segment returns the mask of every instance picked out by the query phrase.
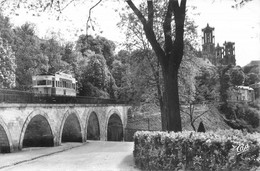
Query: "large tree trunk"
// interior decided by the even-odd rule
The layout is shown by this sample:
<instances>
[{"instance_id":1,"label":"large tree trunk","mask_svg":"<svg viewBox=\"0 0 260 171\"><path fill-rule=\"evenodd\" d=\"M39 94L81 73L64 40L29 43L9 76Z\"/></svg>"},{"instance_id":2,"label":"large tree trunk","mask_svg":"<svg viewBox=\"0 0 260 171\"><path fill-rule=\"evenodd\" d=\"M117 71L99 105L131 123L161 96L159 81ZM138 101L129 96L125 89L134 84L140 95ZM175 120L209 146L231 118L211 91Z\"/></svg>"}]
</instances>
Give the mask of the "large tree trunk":
<instances>
[{"instance_id":1,"label":"large tree trunk","mask_svg":"<svg viewBox=\"0 0 260 171\"><path fill-rule=\"evenodd\" d=\"M163 105L164 103L163 109L163 113L161 114L165 117L162 117L162 129L164 130L173 131L177 132L182 130L180 112L179 102L178 89L178 69L174 69L171 67L169 68L172 70L167 70L163 71L164 79L164 86L165 92L163 96Z\"/></svg>"},{"instance_id":2,"label":"large tree trunk","mask_svg":"<svg viewBox=\"0 0 260 171\"><path fill-rule=\"evenodd\" d=\"M126 0L130 8L132 9L143 25L143 27L146 37L150 43L158 58L160 64L162 68L164 83L163 103L162 104L161 110L163 110L161 118L162 118L162 129L164 130L177 132L182 130L181 125L180 109L179 105L178 84L178 71L183 55L184 44L183 40L184 30L184 25L186 4L186 0L181 0L180 4L177 0L169 0L169 2L163 25L164 37L165 35L164 50L160 44L157 40L153 29L154 9L152 0L147 0L148 12L148 18L146 19L142 13L136 7L131 0ZM175 30L175 41L172 40L172 29L171 31L172 14L174 14Z\"/></svg>"}]
</instances>

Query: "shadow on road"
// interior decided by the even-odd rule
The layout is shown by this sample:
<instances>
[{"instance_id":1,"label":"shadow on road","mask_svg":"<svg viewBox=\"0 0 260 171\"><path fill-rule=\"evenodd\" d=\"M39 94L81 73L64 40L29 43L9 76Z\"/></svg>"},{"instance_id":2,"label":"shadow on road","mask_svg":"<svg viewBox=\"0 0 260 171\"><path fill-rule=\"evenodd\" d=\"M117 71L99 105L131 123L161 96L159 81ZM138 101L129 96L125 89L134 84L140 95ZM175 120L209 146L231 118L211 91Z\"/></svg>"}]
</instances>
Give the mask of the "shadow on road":
<instances>
[{"instance_id":1,"label":"shadow on road","mask_svg":"<svg viewBox=\"0 0 260 171\"><path fill-rule=\"evenodd\" d=\"M131 168L130 170L136 171L140 171L140 169L136 168L135 163L134 165L134 161L133 154L132 154L130 155L129 155L124 158L123 159L119 165L119 168L125 169L129 171L129 168Z\"/></svg>"}]
</instances>

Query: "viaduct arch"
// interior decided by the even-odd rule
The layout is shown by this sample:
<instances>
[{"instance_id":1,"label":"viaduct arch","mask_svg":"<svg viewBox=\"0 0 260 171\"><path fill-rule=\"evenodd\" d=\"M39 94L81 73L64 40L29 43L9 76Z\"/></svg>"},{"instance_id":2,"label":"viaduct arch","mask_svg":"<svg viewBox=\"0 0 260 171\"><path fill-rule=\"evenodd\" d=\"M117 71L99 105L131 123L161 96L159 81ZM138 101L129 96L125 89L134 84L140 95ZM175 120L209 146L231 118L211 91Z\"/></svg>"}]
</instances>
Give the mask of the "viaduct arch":
<instances>
[{"instance_id":1,"label":"viaduct arch","mask_svg":"<svg viewBox=\"0 0 260 171\"><path fill-rule=\"evenodd\" d=\"M25 134L28 129L27 129L29 125L34 118L38 116L40 116L46 120L48 125L46 125L50 127L51 134L53 135L53 131L54 129L52 127L53 124L50 124L50 119L48 115L44 112L40 110L36 110L32 112L31 112L28 116L23 124L19 140L19 144L18 149L20 149L20 151L23 147L23 145Z\"/></svg>"},{"instance_id":2,"label":"viaduct arch","mask_svg":"<svg viewBox=\"0 0 260 171\"><path fill-rule=\"evenodd\" d=\"M120 113L117 109L111 109L108 113L106 120L106 125L105 123L106 129L106 140L111 141L122 141L124 136L125 132L123 131L125 127L123 125L122 119L123 121L123 119ZM114 134L111 133L114 132Z\"/></svg>"},{"instance_id":3,"label":"viaduct arch","mask_svg":"<svg viewBox=\"0 0 260 171\"><path fill-rule=\"evenodd\" d=\"M6 125L3 121L1 117L0 118L0 153L5 153L12 152L13 150L13 148L11 136L8 129Z\"/></svg>"},{"instance_id":4,"label":"viaduct arch","mask_svg":"<svg viewBox=\"0 0 260 171\"><path fill-rule=\"evenodd\" d=\"M42 128L39 132L35 131L36 133L47 137L47 139L38 141L52 142L51 146L58 146L63 142L76 140L81 142L85 142L88 140L99 140L103 141L110 140L120 140L108 138L108 133L111 134L108 130L109 129L117 124L119 125L123 136L127 121L127 112L130 106L120 105L74 104L8 104L2 103L0 106L0 153L20 150L29 144L23 144L24 141L30 137L29 131L33 124L40 123L46 126L46 132ZM65 139L71 136L75 136L75 139ZM72 129L74 131L66 131ZM40 137L38 134L36 137Z\"/></svg>"},{"instance_id":5,"label":"viaduct arch","mask_svg":"<svg viewBox=\"0 0 260 171\"><path fill-rule=\"evenodd\" d=\"M64 142L83 142L84 137L83 136L83 130L84 130L81 123L80 118L78 114L75 110L68 110L65 114L62 120L60 129L59 130L59 145L62 141L64 137L65 138ZM65 129L64 127L65 125ZM68 135L65 135L66 134ZM73 137L70 137L71 136Z\"/></svg>"},{"instance_id":6,"label":"viaduct arch","mask_svg":"<svg viewBox=\"0 0 260 171\"><path fill-rule=\"evenodd\" d=\"M86 121L85 129L86 131L86 139L89 140L100 140L100 119L95 111L91 111L88 115Z\"/></svg>"}]
</instances>

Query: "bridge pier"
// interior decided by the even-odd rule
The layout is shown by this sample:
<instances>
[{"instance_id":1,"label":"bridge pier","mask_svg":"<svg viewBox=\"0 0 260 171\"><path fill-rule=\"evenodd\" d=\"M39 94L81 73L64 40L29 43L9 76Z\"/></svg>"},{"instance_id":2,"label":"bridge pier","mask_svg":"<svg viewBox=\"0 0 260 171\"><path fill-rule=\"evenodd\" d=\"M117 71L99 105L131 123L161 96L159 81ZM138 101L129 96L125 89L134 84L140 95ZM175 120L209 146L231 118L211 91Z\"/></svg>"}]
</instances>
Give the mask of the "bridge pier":
<instances>
[{"instance_id":1,"label":"bridge pier","mask_svg":"<svg viewBox=\"0 0 260 171\"><path fill-rule=\"evenodd\" d=\"M109 127L111 120L111 116L116 116L119 118L116 122L121 122L123 133L127 122L127 112L130 106L122 105L114 105L80 104L14 104L0 103L0 153L20 150L29 144L37 147L37 143L41 145L46 145L59 146L63 142L77 141L84 142L88 139L92 139L104 141L108 140L107 136Z\"/></svg>"}]
</instances>

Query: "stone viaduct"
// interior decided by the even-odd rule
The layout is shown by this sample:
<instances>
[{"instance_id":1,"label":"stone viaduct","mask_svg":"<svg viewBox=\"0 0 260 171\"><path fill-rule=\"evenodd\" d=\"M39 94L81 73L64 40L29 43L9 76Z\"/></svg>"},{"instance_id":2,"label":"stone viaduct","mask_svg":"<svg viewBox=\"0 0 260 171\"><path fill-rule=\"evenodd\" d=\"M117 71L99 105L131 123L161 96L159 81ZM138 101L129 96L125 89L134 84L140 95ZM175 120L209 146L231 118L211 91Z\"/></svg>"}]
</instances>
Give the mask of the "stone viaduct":
<instances>
[{"instance_id":1,"label":"stone viaduct","mask_svg":"<svg viewBox=\"0 0 260 171\"><path fill-rule=\"evenodd\" d=\"M20 104L0 103L0 153L11 152L23 149L22 147L37 146L36 140L46 143L50 146L56 146L61 145L62 142L71 142L75 141L80 142L85 142L89 139L108 141L123 141L124 132L127 122L127 113L130 107L126 105L108 104L107 105L101 104ZM51 144L47 143L51 141Z\"/></svg>"}]
</instances>

